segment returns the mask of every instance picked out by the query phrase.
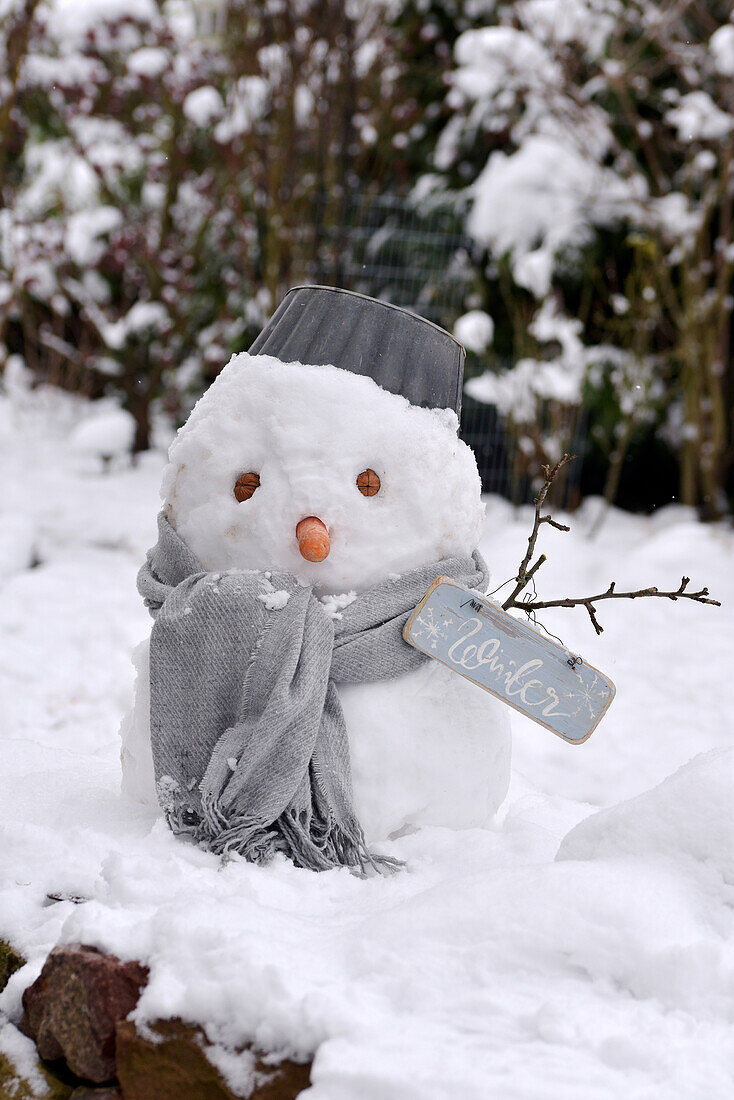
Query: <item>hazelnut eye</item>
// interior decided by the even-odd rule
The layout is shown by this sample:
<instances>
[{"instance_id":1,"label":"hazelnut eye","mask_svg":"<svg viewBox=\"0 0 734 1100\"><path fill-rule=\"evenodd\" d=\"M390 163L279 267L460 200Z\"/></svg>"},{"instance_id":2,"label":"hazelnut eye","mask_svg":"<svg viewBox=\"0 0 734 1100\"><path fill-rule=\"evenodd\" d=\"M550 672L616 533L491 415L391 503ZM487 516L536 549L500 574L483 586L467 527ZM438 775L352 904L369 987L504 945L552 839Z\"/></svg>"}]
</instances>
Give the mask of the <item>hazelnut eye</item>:
<instances>
[{"instance_id":1,"label":"hazelnut eye","mask_svg":"<svg viewBox=\"0 0 734 1100\"><path fill-rule=\"evenodd\" d=\"M234 494L238 502L242 502L248 500L254 493L260 484L260 478L258 474L254 472L247 472L240 475L234 485Z\"/></svg>"},{"instance_id":2,"label":"hazelnut eye","mask_svg":"<svg viewBox=\"0 0 734 1100\"><path fill-rule=\"evenodd\" d=\"M359 474L356 480L356 484L360 492L365 496L374 496L380 491L381 485L380 478L374 470L368 468Z\"/></svg>"}]
</instances>

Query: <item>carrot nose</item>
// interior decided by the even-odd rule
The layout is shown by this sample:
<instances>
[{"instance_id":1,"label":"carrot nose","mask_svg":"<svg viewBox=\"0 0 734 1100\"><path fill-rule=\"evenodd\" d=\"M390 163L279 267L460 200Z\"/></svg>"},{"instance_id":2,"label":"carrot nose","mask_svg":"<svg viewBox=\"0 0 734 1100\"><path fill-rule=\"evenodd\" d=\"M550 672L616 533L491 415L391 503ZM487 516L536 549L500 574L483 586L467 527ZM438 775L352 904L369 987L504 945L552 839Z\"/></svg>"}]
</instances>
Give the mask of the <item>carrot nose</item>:
<instances>
[{"instance_id":1,"label":"carrot nose","mask_svg":"<svg viewBox=\"0 0 734 1100\"><path fill-rule=\"evenodd\" d=\"M322 520L314 516L304 517L296 526L296 537L298 541L300 553L308 561L317 563L326 559L330 552L330 539L328 531Z\"/></svg>"}]
</instances>

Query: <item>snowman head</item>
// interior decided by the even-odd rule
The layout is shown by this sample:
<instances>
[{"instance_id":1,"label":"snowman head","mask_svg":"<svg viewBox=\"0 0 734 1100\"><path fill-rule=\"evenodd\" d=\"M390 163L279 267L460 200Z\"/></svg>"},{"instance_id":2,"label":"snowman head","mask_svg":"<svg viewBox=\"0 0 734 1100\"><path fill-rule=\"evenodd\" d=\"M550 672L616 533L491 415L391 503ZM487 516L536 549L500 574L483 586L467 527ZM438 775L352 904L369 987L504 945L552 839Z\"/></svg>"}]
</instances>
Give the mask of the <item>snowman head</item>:
<instances>
[{"instance_id":1,"label":"snowman head","mask_svg":"<svg viewBox=\"0 0 734 1100\"><path fill-rule=\"evenodd\" d=\"M477 545L483 518L481 485L473 453L457 436L458 420L453 410L419 407L368 378L333 366L283 362L271 356L242 353L233 358L202 397L172 444L162 490L165 512L171 524L208 570L248 569L292 572L322 593L358 592L392 576L449 556L469 554Z\"/></svg>"}]
</instances>

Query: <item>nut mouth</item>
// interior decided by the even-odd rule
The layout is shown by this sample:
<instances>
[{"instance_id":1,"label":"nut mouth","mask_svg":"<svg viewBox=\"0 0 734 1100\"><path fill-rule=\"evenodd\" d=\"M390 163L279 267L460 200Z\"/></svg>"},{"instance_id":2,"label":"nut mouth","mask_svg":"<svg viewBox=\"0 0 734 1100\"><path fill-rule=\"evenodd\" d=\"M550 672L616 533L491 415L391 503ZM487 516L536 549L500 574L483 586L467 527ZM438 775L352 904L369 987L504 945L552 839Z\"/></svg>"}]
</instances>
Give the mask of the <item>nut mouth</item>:
<instances>
[{"instance_id":1,"label":"nut mouth","mask_svg":"<svg viewBox=\"0 0 734 1100\"><path fill-rule=\"evenodd\" d=\"M296 527L296 537L301 555L307 561L317 563L324 561L330 553L330 536L327 528L321 519L315 516L308 516L300 520Z\"/></svg>"}]
</instances>

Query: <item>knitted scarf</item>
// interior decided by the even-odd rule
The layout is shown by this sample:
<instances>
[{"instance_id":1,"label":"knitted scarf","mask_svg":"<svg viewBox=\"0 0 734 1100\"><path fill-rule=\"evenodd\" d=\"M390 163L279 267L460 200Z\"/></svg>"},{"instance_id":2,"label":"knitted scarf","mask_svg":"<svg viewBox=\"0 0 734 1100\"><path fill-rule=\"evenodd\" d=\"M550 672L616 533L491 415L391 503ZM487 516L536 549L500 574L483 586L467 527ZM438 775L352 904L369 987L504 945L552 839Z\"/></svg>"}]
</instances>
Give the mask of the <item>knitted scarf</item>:
<instances>
[{"instance_id":1,"label":"knitted scarf","mask_svg":"<svg viewBox=\"0 0 734 1100\"><path fill-rule=\"evenodd\" d=\"M151 738L158 797L172 831L189 836L217 854L236 852L253 862L265 862L282 851L298 866L319 870L345 865L363 872L369 867L387 871L398 862L371 854L353 808L348 738L336 684L395 678L417 667L427 658L405 642L401 632L413 609L437 575L446 575L470 587L484 589L488 571L481 556L444 559L379 584L360 595L335 618L329 616L320 600L291 573L234 570L208 573L161 513L158 519L158 538L138 576L138 588L154 619L150 645Z\"/></svg>"}]
</instances>

